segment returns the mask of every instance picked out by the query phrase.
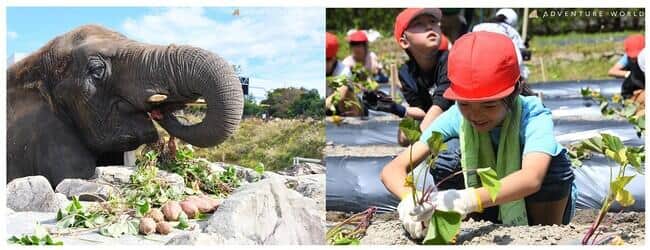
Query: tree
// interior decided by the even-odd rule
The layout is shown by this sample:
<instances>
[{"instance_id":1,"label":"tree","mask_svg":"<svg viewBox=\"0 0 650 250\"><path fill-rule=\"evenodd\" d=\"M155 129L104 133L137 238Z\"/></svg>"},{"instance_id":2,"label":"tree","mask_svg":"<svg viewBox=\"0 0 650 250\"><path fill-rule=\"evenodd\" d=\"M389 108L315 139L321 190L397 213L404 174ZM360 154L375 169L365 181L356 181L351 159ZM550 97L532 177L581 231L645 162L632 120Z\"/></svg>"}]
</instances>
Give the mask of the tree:
<instances>
[{"instance_id":1,"label":"tree","mask_svg":"<svg viewBox=\"0 0 650 250\"><path fill-rule=\"evenodd\" d=\"M308 116L316 118L322 118L324 115L324 99L320 97L316 90L308 90L304 88L297 88L292 87L288 88L281 88L275 89L269 92L267 98L260 103L268 106L268 113L272 116L282 118L293 118L301 116Z\"/></svg>"},{"instance_id":2,"label":"tree","mask_svg":"<svg viewBox=\"0 0 650 250\"><path fill-rule=\"evenodd\" d=\"M316 89L312 89L302 94L302 96L291 105L289 109L289 113L292 117L301 116L316 118L323 118L325 114L324 113L324 99L320 97L319 93Z\"/></svg>"},{"instance_id":3,"label":"tree","mask_svg":"<svg viewBox=\"0 0 650 250\"><path fill-rule=\"evenodd\" d=\"M261 105L257 104L252 96L246 96L244 100L244 116L257 116L261 115L264 111L264 107Z\"/></svg>"}]
</instances>

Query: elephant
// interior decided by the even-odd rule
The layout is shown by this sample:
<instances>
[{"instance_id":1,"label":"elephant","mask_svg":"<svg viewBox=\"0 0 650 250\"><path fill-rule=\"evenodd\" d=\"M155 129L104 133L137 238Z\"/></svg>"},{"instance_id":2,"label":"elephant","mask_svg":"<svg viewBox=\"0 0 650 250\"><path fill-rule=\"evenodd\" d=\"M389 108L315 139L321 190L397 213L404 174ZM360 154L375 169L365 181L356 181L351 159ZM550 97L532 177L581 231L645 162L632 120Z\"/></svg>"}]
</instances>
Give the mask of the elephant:
<instances>
[{"instance_id":1,"label":"elephant","mask_svg":"<svg viewBox=\"0 0 650 250\"><path fill-rule=\"evenodd\" d=\"M66 178L90 178L98 165L110 165L122 160L123 152L134 150L141 145L156 142L159 137L154 121L172 136L198 147L210 147L218 145L235 132L239 125L243 112L243 93L240 82L231 65L223 58L207 50L185 45L154 45L132 40L119 33L98 25L84 25L54 38L35 52L7 68L7 181L20 177L36 175L45 176L53 186ZM173 113L202 97L207 105L205 117L197 124L190 124L177 118Z\"/></svg>"}]
</instances>

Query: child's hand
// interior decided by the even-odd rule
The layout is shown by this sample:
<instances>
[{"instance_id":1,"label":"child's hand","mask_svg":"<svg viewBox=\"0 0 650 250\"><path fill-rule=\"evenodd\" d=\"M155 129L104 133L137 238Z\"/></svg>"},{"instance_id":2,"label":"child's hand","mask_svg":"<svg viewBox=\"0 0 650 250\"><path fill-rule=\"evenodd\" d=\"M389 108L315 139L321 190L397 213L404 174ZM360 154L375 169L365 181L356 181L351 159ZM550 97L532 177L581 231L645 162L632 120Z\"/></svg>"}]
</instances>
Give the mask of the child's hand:
<instances>
[{"instance_id":1,"label":"child's hand","mask_svg":"<svg viewBox=\"0 0 650 250\"><path fill-rule=\"evenodd\" d=\"M476 189L471 188L460 190L450 189L448 190L440 191L433 197L429 206L421 208L423 214L430 206L436 210L451 212L449 211L458 212L463 220L467 214L474 212L482 212L482 205L480 204L479 197L477 194ZM421 216L420 214L416 214L414 210L414 217Z\"/></svg>"},{"instance_id":2,"label":"child's hand","mask_svg":"<svg viewBox=\"0 0 650 250\"><path fill-rule=\"evenodd\" d=\"M428 227L430 217L426 220L416 220L416 217L411 215L415 207L415 205L412 194L409 192L408 194L404 195L402 199L397 208L399 214L399 218L404 228L408 233L412 239L420 239L424 238L427 232L427 225Z\"/></svg>"}]
</instances>

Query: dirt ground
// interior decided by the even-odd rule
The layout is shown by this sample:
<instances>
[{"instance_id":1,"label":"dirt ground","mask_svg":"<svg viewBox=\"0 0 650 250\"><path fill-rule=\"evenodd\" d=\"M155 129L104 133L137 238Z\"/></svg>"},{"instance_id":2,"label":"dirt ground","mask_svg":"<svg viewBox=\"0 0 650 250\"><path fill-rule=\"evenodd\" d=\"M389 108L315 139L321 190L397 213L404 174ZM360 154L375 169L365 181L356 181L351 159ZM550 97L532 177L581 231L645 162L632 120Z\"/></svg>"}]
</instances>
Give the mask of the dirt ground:
<instances>
[{"instance_id":1,"label":"dirt ground","mask_svg":"<svg viewBox=\"0 0 650 250\"><path fill-rule=\"evenodd\" d=\"M597 210L578 210L570 225L538 226L506 226L494 224L490 222L469 220L462 222L460 233L455 244L464 245L579 245L584 234L596 217ZM361 241L361 245L411 245L418 244L408 238L399 221L396 213L388 213L384 214L378 214L374 217L365 237ZM600 228L607 228L597 240L605 239L609 236L617 236L621 238L625 245L645 245L645 212L623 212L615 217L611 224L606 223ZM347 217L346 213L329 211L327 215L327 221L330 226ZM616 240L609 240L605 244L613 244ZM607 218L611 218L617 213L610 213Z\"/></svg>"}]
</instances>

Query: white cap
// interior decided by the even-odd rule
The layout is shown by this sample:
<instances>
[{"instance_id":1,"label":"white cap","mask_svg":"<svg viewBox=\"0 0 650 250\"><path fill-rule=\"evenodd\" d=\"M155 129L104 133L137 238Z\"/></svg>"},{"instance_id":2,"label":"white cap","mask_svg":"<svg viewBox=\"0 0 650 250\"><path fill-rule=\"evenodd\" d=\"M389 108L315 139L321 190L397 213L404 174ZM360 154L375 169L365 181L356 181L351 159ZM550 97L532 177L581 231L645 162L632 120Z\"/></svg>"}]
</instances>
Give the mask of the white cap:
<instances>
[{"instance_id":1,"label":"white cap","mask_svg":"<svg viewBox=\"0 0 650 250\"><path fill-rule=\"evenodd\" d=\"M646 51L644 47L639 54L637 58L637 62L638 64L640 69L644 72L645 72L646 55Z\"/></svg>"},{"instance_id":2,"label":"white cap","mask_svg":"<svg viewBox=\"0 0 650 250\"><path fill-rule=\"evenodd\" d=\"M500 9L497 11L495 16L504 15L506 18L506 23L513 27L516 27L518 18L517 14L513 9L507 8L502 8L504 9Z\"/></svg>"}]
</instances>

